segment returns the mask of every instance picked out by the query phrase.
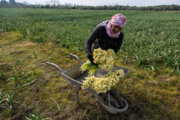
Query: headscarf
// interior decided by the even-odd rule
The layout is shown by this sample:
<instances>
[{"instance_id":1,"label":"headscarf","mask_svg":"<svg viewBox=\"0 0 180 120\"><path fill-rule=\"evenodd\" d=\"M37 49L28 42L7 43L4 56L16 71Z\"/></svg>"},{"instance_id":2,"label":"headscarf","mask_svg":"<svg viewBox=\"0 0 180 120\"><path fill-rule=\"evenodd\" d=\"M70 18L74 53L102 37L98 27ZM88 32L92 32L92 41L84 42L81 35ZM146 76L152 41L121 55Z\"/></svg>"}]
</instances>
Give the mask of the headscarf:
<instances>
[{"instance_id":1,"label":"headscarf","mask_svg":"<svg viewBox=\"0 0 180 120\"><path fill-rule=\"evenodd\" d=\"M116 33L111 33L111 24L112 24L116 26L124 27L124 26L126 23L126 17L124 15L120 14L114 14L116 15L112 16L112 18L108 23L106 27L106 31L109 37L114 38L118 38L120 34L121 31L120 31Z\"/></svg>"},{"instance_id":2,"label":"headscarf","mask_svg":"<svg viewBox=\"0 0 180 120\"><path fill-rule=\"evenodd\" d=\"M120 14L114 14L116 15L112 16L112 18L110 22L112 24L116 26L120 26L121 28L124 27L125 23L126 25L126 17L124 15Z\"/></svg>"}]
</instances>

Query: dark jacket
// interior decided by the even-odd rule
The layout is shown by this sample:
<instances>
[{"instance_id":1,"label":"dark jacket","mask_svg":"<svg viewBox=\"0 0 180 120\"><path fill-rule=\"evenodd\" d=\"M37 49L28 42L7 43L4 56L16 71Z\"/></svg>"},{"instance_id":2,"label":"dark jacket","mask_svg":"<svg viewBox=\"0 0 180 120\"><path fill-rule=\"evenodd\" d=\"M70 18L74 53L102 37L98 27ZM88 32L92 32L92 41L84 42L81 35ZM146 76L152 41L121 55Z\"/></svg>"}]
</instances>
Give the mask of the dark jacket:
<instances>
[{"instance_id":1,"label":"dark jacket","mask_svg":"<svg viewBox=\"0 0 180 120\"><path fill-rule=\"evenodd\" d=\"M118 51L120 48L122 44L123 38L123 33L121 32L119 36L119 38L110 38L106 32L106 30L105 26L97 26L96 28L86 42L85 46L85 50L87 54L87 56L90 55L92 55L92 51L91 50L93 42L94 44L93 50L94 49L96 49L100 47L101 49L105 50L109 49L113 49L115 52L119 52Z\"/></svg>"}]
</instances>

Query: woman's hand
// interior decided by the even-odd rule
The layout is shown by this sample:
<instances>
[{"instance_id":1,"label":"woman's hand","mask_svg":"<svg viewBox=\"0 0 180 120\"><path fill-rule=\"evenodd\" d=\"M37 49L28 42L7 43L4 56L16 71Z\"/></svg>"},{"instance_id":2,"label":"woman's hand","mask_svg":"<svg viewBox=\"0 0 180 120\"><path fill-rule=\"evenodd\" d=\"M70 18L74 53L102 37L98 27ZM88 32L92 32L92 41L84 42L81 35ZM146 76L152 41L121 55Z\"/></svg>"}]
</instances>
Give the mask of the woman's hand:
<instances>
[{"instance_id":1,"label":"woman's hand","mask_svg":"<svg viewBox=\"0 0 180 120\"><path fill-rule=\"evenodd\" d=\"M93 62L93 60L94 60L92 55L88 55L87 57L93 65L98 65Z\"/></svg>"}]
</instances>

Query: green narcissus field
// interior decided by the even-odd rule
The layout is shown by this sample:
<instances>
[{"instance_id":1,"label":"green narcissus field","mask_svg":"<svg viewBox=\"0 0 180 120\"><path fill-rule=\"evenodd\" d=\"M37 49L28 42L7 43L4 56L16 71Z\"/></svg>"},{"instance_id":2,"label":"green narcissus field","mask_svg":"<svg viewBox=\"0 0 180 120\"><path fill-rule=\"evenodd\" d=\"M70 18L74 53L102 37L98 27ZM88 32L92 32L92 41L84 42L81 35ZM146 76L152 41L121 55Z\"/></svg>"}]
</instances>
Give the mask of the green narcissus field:
<instances>
[{"instance_id":1,"label":"green narcissus field","mask_svg":"<svg viewBox=\"0 0 180 120\"><path fill-rule=\"evenodd\" d=\"M180 11L155 11L111 10L100 10L56 9L42 9L20 8L0 8L0 120L39 120L43 119L62 120L103 120L105 119L114 120L180 120L180 33ZM80 57L83 62L87 60L84 49L86 41L97 24L105 20L111 19L111 16L117 13L121 13L125 15L127 19L127 25L123 28L124 36L123 44L120 50L117 54L118 59L116 65L128 68L132 71L123 79L119 82L119 93L125 98L129 104L129 108L126 112L115 115L108 113L100 104L93 94L85 90L80 90L80 105L75 104L75 88L65 80L61 76L57 69L44 63L51 62L57 64L64 70L70 69L78 64L78 61L69 55L70 52Z\"/></svg>"}]
</instances>

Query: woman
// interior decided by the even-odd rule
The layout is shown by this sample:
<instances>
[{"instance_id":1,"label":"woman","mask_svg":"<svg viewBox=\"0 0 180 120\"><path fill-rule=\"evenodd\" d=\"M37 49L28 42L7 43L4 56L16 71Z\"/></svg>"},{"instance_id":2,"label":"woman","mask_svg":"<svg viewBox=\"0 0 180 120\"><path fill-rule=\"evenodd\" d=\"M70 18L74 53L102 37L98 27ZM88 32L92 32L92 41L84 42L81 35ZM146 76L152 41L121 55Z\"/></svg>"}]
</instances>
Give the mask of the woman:
<instances>
[{"instance_id":1,"label":"woman","mask_svg":"<svg viewBox=\"0 0 180 120\"><path fill-rule=\"evenodd\" d=\"M126 17L124 15L120 14L115 14L117 15L112 16L112 19L107 21L105 21L99 24L93 32L86 42L85 48L86 54L87 52L87 57L91 62L92 64L96 64L93 61L93 57L91 49L93 44L94 44L93 50L94 49L96 49L100 47L100 48L104 50L111 49L112 49L117 53L121 46L123 40L123 36L122 29L126 23Z\"/></svg>"}]
</instances>

